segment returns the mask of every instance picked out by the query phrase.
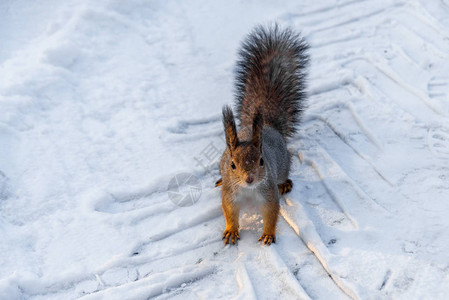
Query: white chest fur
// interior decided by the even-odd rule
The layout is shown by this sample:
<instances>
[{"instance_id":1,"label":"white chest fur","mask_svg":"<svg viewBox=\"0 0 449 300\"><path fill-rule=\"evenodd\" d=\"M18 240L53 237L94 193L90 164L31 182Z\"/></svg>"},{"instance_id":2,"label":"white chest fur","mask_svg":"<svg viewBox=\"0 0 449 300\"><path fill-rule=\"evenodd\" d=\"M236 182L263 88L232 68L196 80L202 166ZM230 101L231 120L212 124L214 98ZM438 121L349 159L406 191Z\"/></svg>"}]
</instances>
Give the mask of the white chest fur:
<instances>
[{"instance_id":1,"label":"white chest fur","mask_svg":"<svg viewBox=\"0 0 449 300\"><path fill-rule=\"evenodd\" d=\"M245 187L241 188L236 197L236 202L237 202L242 205L251 204L259 206L260 205L264 204L266 200L256 187Z\"/></svg>"}]
</instances>

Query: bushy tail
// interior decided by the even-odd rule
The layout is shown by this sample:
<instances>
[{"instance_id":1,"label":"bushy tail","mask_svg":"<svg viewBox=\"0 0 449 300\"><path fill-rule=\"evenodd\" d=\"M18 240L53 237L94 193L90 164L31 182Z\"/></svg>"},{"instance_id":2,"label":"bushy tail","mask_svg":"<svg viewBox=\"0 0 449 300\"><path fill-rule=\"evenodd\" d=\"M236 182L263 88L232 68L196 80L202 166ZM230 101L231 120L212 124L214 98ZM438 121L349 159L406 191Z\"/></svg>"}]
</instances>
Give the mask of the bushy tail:
<instances>
[{"instance_id":1,"label":"bushy tail","mask_svg":"<svg viewBox=\"0 0 449 300\"><path fill-rule=\"evenodd\" d=\"M237 116L240 121L241 126L251 126L256 113L260 110L265 125L271 126L277 130L285 137L291 137L296 131L295 125L299 123L302 112L305 107L305 78L309 60L307 52L309 46L300 36L289 28L282 29L277 25L266 28L262 26L256 27L243 42L236 68L236 100Z\"/></svg>"}]
</instances>

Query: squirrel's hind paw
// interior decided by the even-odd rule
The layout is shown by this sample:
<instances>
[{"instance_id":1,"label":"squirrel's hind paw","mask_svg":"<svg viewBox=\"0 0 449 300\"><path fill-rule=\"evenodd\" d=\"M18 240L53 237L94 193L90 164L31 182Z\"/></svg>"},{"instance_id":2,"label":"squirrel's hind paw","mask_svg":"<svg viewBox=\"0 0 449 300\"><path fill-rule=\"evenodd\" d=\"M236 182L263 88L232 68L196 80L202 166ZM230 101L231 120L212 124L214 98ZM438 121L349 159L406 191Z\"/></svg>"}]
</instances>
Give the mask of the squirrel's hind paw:
<instances>
[{"instance_id":1,"label":"squirrel's hind paw","mask_svg":"<svg viewBox=\"0 0 449 300\"><path fill-rule=\"evenodd\" d=\"M223 234L223 238L225 245L229 244L230 240L234 245L235 243L237 242L235 241L240 239L238 232L239 231L225 230Z\"/></svg>"},{"instance_id":2,"label":"squirrel's hind paw","mask_svg":"<svg viewBox=\"0 0 449 300\"><path fill-rule=\"evenodd\" d=\"M271 243L275 243L276 241L276 237L273 233L273 235L266 234L262 234L258 241L261 242L266 245L271 245Z\"/></svg>"},{"instance_id":3,"label":"squirrel's hind paw","mask_svg":"<svg viewBox=\"0 0 449 300\"><path fill-rule=\"evenodd\" d=\"M293 184L292 180L291 179L287 179L284 183L280 184L278 184L279 193L282 195L288 193L292 190Z\"/></svg>"}]
</instances>

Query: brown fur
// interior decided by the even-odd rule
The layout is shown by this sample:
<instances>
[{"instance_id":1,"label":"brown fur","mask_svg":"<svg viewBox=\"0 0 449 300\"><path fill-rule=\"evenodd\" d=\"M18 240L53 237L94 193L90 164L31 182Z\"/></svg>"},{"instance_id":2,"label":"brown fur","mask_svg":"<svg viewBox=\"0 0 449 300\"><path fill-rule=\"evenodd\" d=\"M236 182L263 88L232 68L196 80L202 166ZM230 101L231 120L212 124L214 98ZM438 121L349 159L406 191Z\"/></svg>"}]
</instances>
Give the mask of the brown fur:
<instances>
[{"instance_id":1,"label":"brown fur","mask_svg":"<svg viewBox=\"0 0 449 300\"><path fill-rule=\"evenodd\" d=\"M226 228L223 234L225 244L234 243L239 239L238 229L239 225L239 214L240 208L239 204L235 202L236 193L242 186L244 187L250 184L256 184L264 178L265 165L261 163L262 155L262 138L261 134L263 121L260 113L257 113L252 125L251 136L242 141L237 135L235 128L235 124L232 120L234 115L230 109L223 108L223 121L225 125L225 134L228 147L223 157L221 167L231 171L221 173L225 176L217 181L216 186L222 186L222 206L226 223ZM262 207L262 215L264 222L263 234L259 240L265 244L269 245L276 240L275 235L276 225L278 217L279 207L278 191L271 188L267 193L265 203Z\"/></svg>"},{"instance_id":2,"label":"brown fur","mask_svg":"<svg viewBox=\"0 0 449 300\"><path fill-rule=\"evenodd\" d=\"M233 203L231 198L225 197L222 200L222 208L224 213L226 224L226 228L223 234L223 238L226 245L231 241L233 245L240 237L238 233L239 225L239 216L240 206Z\"/></svg>"},{"instance_id":3,"label":"brown fur","mask_svg":"<svg viewBox=\"0 0 449 300\"><path fill-rule=\"evenodd\" d=\"M263 226L263 233L259 240L266 244L270 245L273 241L274 244L276 241L276 226L278 218L280 207L279 202L275 200L272 194L264 205L263 205L261 210L264 223Z\"/></svg>"}]
</instances>

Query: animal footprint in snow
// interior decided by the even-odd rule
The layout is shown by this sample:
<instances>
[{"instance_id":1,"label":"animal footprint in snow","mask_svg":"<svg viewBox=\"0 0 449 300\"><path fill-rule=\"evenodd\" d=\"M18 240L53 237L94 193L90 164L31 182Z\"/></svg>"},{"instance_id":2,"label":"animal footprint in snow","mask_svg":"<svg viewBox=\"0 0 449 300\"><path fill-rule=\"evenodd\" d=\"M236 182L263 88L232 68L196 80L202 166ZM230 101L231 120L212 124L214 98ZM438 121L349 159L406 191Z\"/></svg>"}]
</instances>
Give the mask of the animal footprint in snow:
<instances>
[{"instance_id":1,"label":"animal footprint in snow","mask_svg":"<svg viewBox=\"0 0 449 300\"><path fill-rule=\"evenodd\" d=\"M430 79L427 86L428 96L431 98L442 98L447 99L449 95L449 78L437 76L435 76Z\"/></svg>"},{"instance_id":2,"label":"animal footprint in snow","mask_svg":"<svg viewBox=\"0 0 449 300\"><path fill-rule=\"evenodd\" d=\"M447 158L449 158L449 129L441 127L437 127L439 128L433 128L428 131L427 142L429 148L432 153L438 157Z\"/></svg>"},{"instance_id":3,"label":"animal footprint in snow","mask_svg":"<svg viewBox=\"0 0 449 300\"><path fill-rule=\"evenodd\" d=\"M442 109L442 113L448 116L449 114L449 77L441 76L434 76L428 81L427 85L427 89L428 97L438 106Z\"/></svg>"}]
</instances>

